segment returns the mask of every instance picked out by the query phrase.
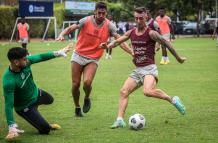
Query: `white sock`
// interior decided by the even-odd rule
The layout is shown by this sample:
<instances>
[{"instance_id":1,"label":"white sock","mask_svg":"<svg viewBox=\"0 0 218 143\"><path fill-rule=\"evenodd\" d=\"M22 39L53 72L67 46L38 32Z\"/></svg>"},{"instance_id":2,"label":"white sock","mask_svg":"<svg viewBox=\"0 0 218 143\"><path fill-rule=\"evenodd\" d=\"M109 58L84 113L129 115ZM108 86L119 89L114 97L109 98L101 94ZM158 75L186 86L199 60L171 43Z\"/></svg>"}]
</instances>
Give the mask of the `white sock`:
<instances>
[{"instance_id":1,"label":"white sock","mask_svg":"<svg viewBox=\"0 0 218 143\"><path fill-rule=\"evenodd\" d=\"M165 57L165 61L169 61L169 58L167 57Z\"/></svg>"},{"instance_id":2,"label":"white sock","mask_svg":"<svg viewBox=\"0 0 218 143\"><path fill-rule=\"evenodd\" d=\"M165 58L166 57L162 56L162 60L165 60Z\"/></svg>"},{"instance_id":3,"label":"white sock","mask_svg":"<svg viewBox=\"0 0 218 143\"><path fill-rule=\"evenodd\" d=\"M175 98L173 96L172 98L172 104L175 104L176 102Z\"/></svg>"},{"instance_id":4,"label":"white sock","mask_svg":"<svg viewBox=\"0 0 218 143\"><path fill-rule=\"evenodd\" d=\"M123 120L123 118L121 117L117 117L117 120Z\"/></svg>"}]
</instances>

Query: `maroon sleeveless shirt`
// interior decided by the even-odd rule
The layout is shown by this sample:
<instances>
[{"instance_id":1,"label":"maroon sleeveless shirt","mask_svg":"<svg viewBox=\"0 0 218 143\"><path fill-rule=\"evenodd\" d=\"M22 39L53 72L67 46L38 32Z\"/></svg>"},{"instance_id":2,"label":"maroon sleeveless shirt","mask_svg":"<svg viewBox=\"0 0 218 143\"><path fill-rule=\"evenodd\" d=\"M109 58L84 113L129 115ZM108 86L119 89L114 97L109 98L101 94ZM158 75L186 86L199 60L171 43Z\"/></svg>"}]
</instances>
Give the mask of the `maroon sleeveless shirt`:
<instances>
[{"instance_id":1,"label":"maroon sleeveless shirt","mask_svg":"<svg viewBox=\"0 0 218 143\"><path fill-rule=\"evenodd\" d=\"M149 34L150 28L147 28L147 29L143 35L137 36L136 33L136 28L135 28L131 31L130 38L134 53L134 57L133 62L135 65L135 66L139 67L146 66L151 64L155 64L154 56L155 54L155 41L150 38Z\"/></svg>"}]
</instances>

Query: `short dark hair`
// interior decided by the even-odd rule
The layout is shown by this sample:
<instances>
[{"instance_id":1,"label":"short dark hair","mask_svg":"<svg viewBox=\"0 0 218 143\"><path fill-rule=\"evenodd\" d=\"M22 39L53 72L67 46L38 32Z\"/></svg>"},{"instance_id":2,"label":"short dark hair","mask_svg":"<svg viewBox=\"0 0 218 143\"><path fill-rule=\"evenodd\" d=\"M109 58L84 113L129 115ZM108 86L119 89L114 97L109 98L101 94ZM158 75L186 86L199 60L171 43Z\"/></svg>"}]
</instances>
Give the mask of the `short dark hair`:
<instances>
[{"instance_id":1,"label":"short dark hair","mask_svg":"<svg viewBox=\"0 0 218 143\"><path fill-rule=\"evenodd\" d=\"M145 7L145 12L149 11L150 13L150 9L147 7Z\"/></svg>"},{"instance_id":2,"label":"short dark hair","mask_svg":"<svg viewBox=\"0 0 218 143\"><path fill-rule=\"evenodd\" d=\"M165 8L166 7L162 6L158 9L163 10L165 10Z\"/></svg>"},{"instance_id":3,"label":"short dark hair","mask_svg":"<svg viewBox=\"0 0 218 143\"><path fill-rule=\"evenodd\" d=\"M141 14L142 13L146 11L145 7L136 7L134 11Z\"/></svg>"},{"instance_id":4,"label":"short dark hair","mask_svg":"<svg viewBox=\"0 0 218 143\"><path fill-rule=\"evenodd\" d=\"M107 11L107 6L105 2L97 2L95 6L95 10L100 9L106 9Z\"/></svg>"},{"instance_id":5,"label":"short dark hair","mask_svg":"<svg viewBox=\"0 0 218 143\"><path fill-rule=\"evenodd\" d=\"M27 56L28 53L26 49L19 47L14 47L10 49L9 50L7 54L7 58L8 56L9 61L16 60L14 59L18 60L26 56Z\"/></svg>"}]
</instances>

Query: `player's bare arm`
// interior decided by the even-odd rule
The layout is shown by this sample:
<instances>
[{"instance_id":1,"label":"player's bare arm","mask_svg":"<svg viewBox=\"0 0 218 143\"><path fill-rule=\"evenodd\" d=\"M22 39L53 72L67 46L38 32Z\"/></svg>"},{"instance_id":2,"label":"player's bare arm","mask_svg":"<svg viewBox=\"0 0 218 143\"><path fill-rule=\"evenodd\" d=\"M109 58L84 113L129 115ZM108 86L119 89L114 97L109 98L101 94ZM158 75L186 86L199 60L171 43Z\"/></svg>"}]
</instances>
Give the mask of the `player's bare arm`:
<instances>
[{"instance_id":1,"label":"player's bare arm","mask_svg":"<svg viewBox=\"0 0 218 143\"><path fill-rule=\"evenodd\" d=\"M111 42L108 46L108 48L113 48L128 40L130 36L131 32L131 31L132 30L128 31L122 36L121 36L117 39ZM116 37L115 36L115 38L116 38Z\"/></svg>"},{"instance_id":2,"label":"player's bare arm","mask_svg":"<svg viewBox=\"0 0 218 143\"><path fill-rule=\"evenodd\" d=\"M66 28L61 32L56 40L56 41L60 41L64 40L64 35L66 35L76 30L77 29L79 29L79 25L78 24L74 24Z\"/></svg>"},{"instance_id":3,"label":"player's bare arm","mask_svg":"<svg viewBox=\"0 0 218 143\"><path fill-rule=\"evenodd\" d=\"M171 40L172 38L174 41L175 38L173 25L171 24L169 24L171 36Z\"/></svg>"},{"instance_id":4,"label":"player's bare arm","mask_svg":"<svg viewBox=\"0 0 218 143\"><path fill-rule=\"evenodd\" d=\"M172 54L177 60L179 63L183 63L186 59L187 58L181 57L179 56L173 47L170 43L171 42L166 41L158 32L152 30L149 32L149 36L154 40L164 46L167 47Z\"/></svg>"},{"instance_id":5,"label":"player's bare arm","mask_svg":"<svg viewBox=\"0 0 218 143\"><path fill-rule=\"evenodd\" d=\"M130 48L128 44L125 42L123 43L121 43L120 46L122 49L131 55L133 55L133 51L132 48ZM116 39L120 38L121 36L119 34L115 34L114 37ZM125 39L125 41L126 41L126 40Z\"/></svg>"},{"instance_id":6,"label":"player's bare arm","mask_svg":"<svg viewBox=\"0 0 218 143\"><path fill-rule=\"evenodd\" d=\"M131 31L129 32L128 30L123 36L117 37L114 36L115 39L117 39L113 41L109 44L105 43L101 43L100 48L105 49L110 48L114 48L124 42L128 40L130 35Z\"/></svg>"}]
</instances>

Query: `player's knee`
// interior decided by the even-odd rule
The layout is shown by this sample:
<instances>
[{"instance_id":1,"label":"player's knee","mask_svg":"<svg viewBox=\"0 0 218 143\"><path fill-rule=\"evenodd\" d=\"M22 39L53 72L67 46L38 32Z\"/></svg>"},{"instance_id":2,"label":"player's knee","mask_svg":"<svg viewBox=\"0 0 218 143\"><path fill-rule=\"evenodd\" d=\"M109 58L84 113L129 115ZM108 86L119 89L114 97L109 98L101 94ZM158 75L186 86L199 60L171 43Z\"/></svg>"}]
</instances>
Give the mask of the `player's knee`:
<instances>
[{"instance_id":1,"label":"player's knee","mask_svg":"<svg viewBox=\"0 0 218 143\"><path fill-rule=\"evenodd\" d=\"M49 134L49 133L51 129L52 128L48 125L44 125L40 128L39 133L42 134Z\"/></svg>"},{"instance_id":2,"label":"player's knee","mask_svg":"<svg viewBox=\"0 0 218 143\"><path fill-rule=\"evenodd\" d=\"M128 90L126 89L121 89L120 92L120 96L125 98L126 97L128 96Z\"/></svg>"},{"instance_id":3,"label":"player's knee","mask_svg":"<svg viewBox=\"0 0 218 143\"><path fill-rule=\"evenodd\" d=\"M52 104L54 101L54 99L51 95L48 102L48 104Z\"/></svg>"},{"instance_id":4,"label":"player's knee","mask_svg":"<svg viewBox=\"0 0 218 143\"><path fill-rule=\"evenodd\" d=\"M85 80L84 81L84 86L83 84L84 88L91 88L92 80L88 79L87 79Z\"/></svg>"},{"instance_id":5,"label":"player's knee","mask_svg":"<svg viewBox=\"0 0 218 143\"><path fill-rule=\"evenodd\" d=\"M154 94L153 93L152 89L144 89L143 93L144 93L145 96L150 97Z\"/></svg>"},{"instance_id":6,"label":"player's knee","mask_svg":"<svg viewBox=\"0 0 218 143\"><path fill-rule=\"evenodd\" d=\"M72 90L77 89L79 89L80 85L80 82L74 81L72 83Z\"/></svg>"}]
</instances>

